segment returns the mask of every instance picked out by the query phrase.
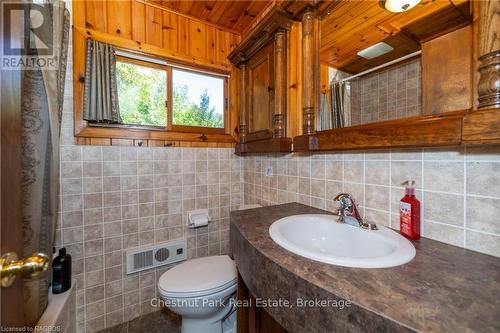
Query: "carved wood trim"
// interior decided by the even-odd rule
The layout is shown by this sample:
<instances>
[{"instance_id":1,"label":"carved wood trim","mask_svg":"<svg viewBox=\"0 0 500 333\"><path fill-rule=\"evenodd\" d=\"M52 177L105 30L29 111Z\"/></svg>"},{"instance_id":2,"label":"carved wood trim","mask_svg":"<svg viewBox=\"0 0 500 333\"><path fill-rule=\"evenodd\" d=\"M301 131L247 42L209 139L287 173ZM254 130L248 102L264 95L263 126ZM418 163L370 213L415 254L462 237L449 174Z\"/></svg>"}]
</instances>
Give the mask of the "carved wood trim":
<instances>
[{"instance_id":1,"label":"carved wood trim","mask_svg":"<svg viewBox=\"0 0 500 333\"><path fill-rule=\"evenodd\" d=\"M310 135L315 133L314 119L315 111L315 106L314 99L316 98L315 93L315 56L318 57L317 45L315 45L314 26L315 15L313 9L308 9L303 13L302 26L302 43L303 65L303 135Z\"/></svg>"},{"instance_id":2,"label":"carved wood trim","mask_svg":"<svg viewBox=\"0 0 500 333\"><path fill-rule=\"evenodd\" d=\"M480 76L478 86L478 93L479 109L492 108L500 108L500 27L500 1L480 1L479 6L479 34L478 38L479 60L479 69Z\"/></svg>"},{"instance_id":3,"label":"carved wood trim","mask_svg":"<svg viewBox=\"0 0 500 333\"><path fill-rule=\"evenodd\" d=\"M246 143L247 141L248 127L246 122L247 112L247 103L246 99L247 95L246 90L246 84L247 80L246 75L246 65L247 64L243 63L239 65L239 77L240 75L239 90L239 143Z\"/></svg>"},{"instance_id":4,"label":"carved wood trim","mask_svg":"<svg viewBox=\"0 0 500 333\"><path fill-rule=\"evenodd\" d=\"M275 77L274 81L275 83L274 94L275 101L273 123L274 132L273 135L274 138L281 138L286 136L286 79L286 72L287 68L286 63L286 30L282 29L275 33L275 68L274 73Z\"/></svg>"},{"instance_id":5,"label":"carved wood trim","mask_svg":"<svg viewBox=\"0 0 500 333\"><path fill-rule=\"evenodd\" d=\"M245 62L255 54L274 38L275 32L280 29L290 30L293 23L293 19L286 11L279 7L276 7L271 10L244 40L229 54L228 58L234 65L238 65L243 62Z\"/></svg>"},{"instance_id":6,"label":"carved wood trim","mask_svg":"<svg viewBox=\"0 0 500 333\"><path fill-rule=\"evenodd\" d=\"M478 93L479 109L492 108L500 108L500 50L498 50L485 55L484 55L479 58L480 63L479 67L480 77L478 85Z\"/></svg>"}]
</instances>

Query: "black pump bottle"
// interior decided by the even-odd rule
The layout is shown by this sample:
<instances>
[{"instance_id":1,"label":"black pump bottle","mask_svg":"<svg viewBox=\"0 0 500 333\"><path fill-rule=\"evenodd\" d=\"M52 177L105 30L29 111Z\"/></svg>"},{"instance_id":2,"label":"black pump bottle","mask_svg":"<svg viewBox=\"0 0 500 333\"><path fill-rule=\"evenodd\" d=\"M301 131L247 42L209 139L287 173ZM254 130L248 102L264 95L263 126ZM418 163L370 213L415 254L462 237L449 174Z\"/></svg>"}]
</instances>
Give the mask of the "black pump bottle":
<instances>
[{"instance_id":1,"label":"black pump bottle","mask_svg":"<svg viewBox=\"0 0 500 333\"><path fill-rule=\"evenodd\" d=\"M52 265L53 269L52 290L53 294L57 294L62 293L70 289L71 285L71 256L66 253L66 248L61 248L59 251L59 255L54 259Z\"/></svg>"}]
</instances>

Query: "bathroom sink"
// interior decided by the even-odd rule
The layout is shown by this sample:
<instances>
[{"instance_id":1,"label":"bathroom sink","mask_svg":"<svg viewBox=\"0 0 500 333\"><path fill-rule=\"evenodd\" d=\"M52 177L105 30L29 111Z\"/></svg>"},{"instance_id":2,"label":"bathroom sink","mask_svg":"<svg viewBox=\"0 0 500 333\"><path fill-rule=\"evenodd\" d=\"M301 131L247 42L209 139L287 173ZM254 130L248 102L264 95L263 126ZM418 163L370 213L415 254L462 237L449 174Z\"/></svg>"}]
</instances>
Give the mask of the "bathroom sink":
<instances>
[{"instance_id":1,"label":"bathroom sink","mask_svg":"<svg viewBox=\"0 0 500 333\"><path fill-rule=\"evenodd\" d=\"M416 252L414 246L405 238L391 229L379 225L377 230L368 230L342 223L337 223L337 216L327 215L307 214L309 215L296 215L283 218L273 223L268 230L274 242L289 251L301 256L317 261L340 266L364 268L377 268L392 267L404 264L412 260Z\"/></svg>"}]
</instances>

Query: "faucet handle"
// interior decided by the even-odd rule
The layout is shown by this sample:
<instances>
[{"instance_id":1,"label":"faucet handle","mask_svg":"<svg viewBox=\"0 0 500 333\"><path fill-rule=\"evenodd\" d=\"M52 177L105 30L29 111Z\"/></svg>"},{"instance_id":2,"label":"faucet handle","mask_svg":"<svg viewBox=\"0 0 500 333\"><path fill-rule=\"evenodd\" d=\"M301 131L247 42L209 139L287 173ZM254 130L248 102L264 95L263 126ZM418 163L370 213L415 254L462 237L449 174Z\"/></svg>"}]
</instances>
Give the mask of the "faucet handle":
<instances>
[{"instance_id":1,"label":"faucet handle","mask_svg":"<svg viewBox=\"0 0 500 333\"><path fill-rule=\"evenodd\" d=\"M338 210L339 214L352 213L355 203L351 195L346 193L341 193L339 194L333 198L333 200L340 203L340 206Z\"/></svg>"}]
</instances>

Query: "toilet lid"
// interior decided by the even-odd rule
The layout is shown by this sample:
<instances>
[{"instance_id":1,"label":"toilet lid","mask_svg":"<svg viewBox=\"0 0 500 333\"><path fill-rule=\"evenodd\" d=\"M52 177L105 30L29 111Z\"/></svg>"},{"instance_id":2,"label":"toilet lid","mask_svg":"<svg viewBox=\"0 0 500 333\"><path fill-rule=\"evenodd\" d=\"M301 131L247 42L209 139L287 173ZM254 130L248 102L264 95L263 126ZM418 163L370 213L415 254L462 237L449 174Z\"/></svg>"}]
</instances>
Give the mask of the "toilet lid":
<instances>
[{"instance_id":1,"label":"toilet lid","mask_svg":"<svg viewBox=\"0 0 500 333\"><path fill-rule=\"evenodd\" d=\"M218 291L222 288L234 284L237 277L237 271L234 261L226 255L220 256L211 256L189 260L172 268L163 274L160 278L158 284L160 291L166 294L186 294L186 296L203 292Z\"/></svg>"}]
</instances>

